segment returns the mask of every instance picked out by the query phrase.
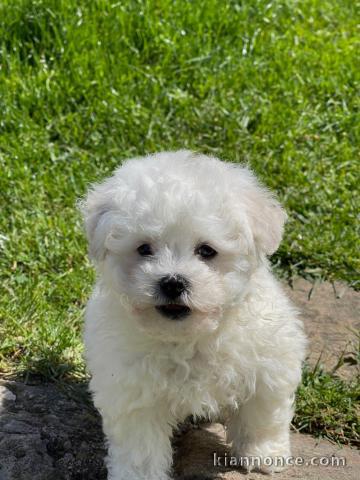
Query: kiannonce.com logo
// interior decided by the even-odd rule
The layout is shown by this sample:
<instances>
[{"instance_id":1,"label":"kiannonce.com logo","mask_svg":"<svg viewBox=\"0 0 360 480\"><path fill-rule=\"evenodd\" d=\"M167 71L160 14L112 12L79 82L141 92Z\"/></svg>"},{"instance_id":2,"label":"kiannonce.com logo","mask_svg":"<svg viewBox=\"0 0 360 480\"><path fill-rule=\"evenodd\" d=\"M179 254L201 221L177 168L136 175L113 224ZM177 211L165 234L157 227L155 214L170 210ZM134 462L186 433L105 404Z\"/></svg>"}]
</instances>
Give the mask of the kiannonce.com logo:
<instances>
[{"instance_id":1,"label":"kiannonce.com logo","mask_svg":"<svg viewBox=\"0 0 360 480\"><path fill-rule=\"evenodd\" d=\"M278 457L259 457L255 456L247 457L242 457L230 456L225 453L222 457L215 452L213 454L213 463L215 467L241 467L251 469L261 468L262 466L269 467L309 466L330 467L346 467L346 457L326 456L317 456L306 458L300 456Z\"/></svg>"}]
</instances>

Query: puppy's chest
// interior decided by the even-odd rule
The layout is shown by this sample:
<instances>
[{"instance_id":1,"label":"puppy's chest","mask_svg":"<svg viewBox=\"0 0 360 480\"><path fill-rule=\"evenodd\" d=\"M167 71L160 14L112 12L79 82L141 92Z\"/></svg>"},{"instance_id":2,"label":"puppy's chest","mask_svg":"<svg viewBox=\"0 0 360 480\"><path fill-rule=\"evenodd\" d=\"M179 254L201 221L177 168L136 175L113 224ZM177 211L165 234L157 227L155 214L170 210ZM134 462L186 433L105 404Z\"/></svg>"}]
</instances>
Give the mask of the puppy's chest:
<instances>
[{"instance_id":1,"label":"puppy's chest","mask_svg":"<svg viewBox=\"0 0 360 480\"><path fill-rule=\"evenodd\" d=\"M221 409L228 406L237 407L242 401L247 394L246 382L244 373L239 365L230 358L225 358L221 355L213 356L207 356L198 352L194 357L181 363L173 361L169 362L167 373L167 395L173 409L187 414L191 413L195 413L199 415L215 415L219 413Z\"/></svg>"}]
</instances>

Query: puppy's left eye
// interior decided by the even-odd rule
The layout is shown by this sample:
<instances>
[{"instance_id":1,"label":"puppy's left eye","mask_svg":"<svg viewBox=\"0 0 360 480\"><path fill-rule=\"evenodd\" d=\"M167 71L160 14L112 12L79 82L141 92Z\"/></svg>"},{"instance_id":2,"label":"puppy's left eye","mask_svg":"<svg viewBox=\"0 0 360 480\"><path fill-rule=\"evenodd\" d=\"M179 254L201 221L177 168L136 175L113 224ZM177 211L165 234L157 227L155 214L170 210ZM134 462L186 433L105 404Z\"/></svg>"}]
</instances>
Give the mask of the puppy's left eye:
<instances>
[{"instance_id":1,"label":"puppy's left eye","mask_svg":"<svg viewBox=\"0 0 360 480\"><path fill-rule=\"evenodd\" d=\"M199 255L204 259L210 259L216 256L217 255L217 251L207 244L202 244L195 249L195 254Z\"/></svg>"},{"instance_id":2,"label":"puppy's left eye","mask_svg":"<svg viewBox=\"0 0 360 480\"><path fill-rule=\"evenodd\" d=\"M152 248L150 244L141 244L137 249L138 253L142 256L149 256L153 255L153 253Z\"/></svg>"}]
</instances>

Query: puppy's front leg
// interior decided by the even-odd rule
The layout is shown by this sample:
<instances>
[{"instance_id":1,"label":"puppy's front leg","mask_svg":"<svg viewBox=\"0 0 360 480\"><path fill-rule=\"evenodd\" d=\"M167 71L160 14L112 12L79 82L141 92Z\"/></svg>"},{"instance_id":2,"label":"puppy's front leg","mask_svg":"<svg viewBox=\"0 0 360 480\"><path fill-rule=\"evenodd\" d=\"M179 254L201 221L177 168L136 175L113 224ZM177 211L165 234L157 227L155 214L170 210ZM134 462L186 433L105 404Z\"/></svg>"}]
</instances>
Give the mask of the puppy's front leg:
<instances>
[{"instance_id":1,"label":"puppy's front leg","mask_svg":"<svg viewBox=\"0 0 360 480\"><path fill-rule=\"evenodd\" d=\"M110 416L103 412L103 428L108 440L108 455L106 460L109 480L168 480L172 462L171 440L172 429L167 420L167 415L158 410L150 409L138 409L126 414L116 416Z\"/></svg>"},{"instance_id":2,"label":"puppy's front leg","mask_svg":"<svg viewBox=\"0 0 360 480\"><path fill-rule=\"evenodd\" d=\"M269 473L283 470L287 465L285 460L291 456L290 448L289 425L293 414L292 403L292 395L288 392L272 392L260 389L257 394L230 417L227 431L228 441L232 443L233 454L242 459L243 466L249 470L259 469Z\"/></svg>"}]
</instances>

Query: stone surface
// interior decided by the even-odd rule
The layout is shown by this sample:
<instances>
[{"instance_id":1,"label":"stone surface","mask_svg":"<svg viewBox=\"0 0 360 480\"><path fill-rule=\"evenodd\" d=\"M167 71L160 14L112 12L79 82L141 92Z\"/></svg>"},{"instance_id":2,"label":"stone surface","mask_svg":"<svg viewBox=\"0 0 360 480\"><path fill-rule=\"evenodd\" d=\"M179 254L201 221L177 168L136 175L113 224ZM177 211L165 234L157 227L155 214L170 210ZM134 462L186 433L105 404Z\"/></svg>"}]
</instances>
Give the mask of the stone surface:
<instances>
[{"instance_id":1,"label":"stone surface","mask_svg":"<svg viewBox=\"0 0 360 480\"><path fill-rule=\"evenodd\" d=\"M196 429L191 429L181 437L176 449L176 468L180 478L184 480L211 480L219 479L234 480L259 480L269 478L268 475L253 472L247 473L239 467L224 466L226 456L229 465L231 457L231 453L225 442L225 434L223 426L219 424L203 425ZM340 447L324 440L318 441L311 436L292 432L292 453L294 457L298 458L297 462L305 462L300 466L291 466L284 471L271 475L274 480L302 479L313 480L333 480L337 479L356 480L360 479L360 456L357 450L346 447ZM215 452L222 466L214 466L214 456ZM319 464L310 466L310 462ZM321 467L320 463L328 464Z\"/></svg>"},{"instance_id":2,"label":"stone surface","mask_svg":"<svg viewBox=\"0 0 360 480\"><path fill-rule=\"evenodd\" d=\"M16 395L15 395L8 389L4 386L0 385L0 406L5 401L10 401L8 402L15 401L16 399Z\"/></svg>"},{"instance_id":3,"label":"stone surface","mask_svg":"<svg viewBox=\"0 0 360 480\"><path fill-rule=\"evenodd\" d=\"M104 464L105 448L100 418L92 405L85 385L25 384L19 382L0 380L0 480L104 480L107 474ZM331 368L336 365L339 355L344 351L344 357L349 359L339 371L346 376L353 375L358 367L351 364L351 359L356 352L355 336L352 329L359 329L359 294L341 285L322 284L313 286L303 280L296 280L292 289L288 289L290 295L301 311L310 341L309 358L314 365L322 351L322 362ZM219 424L194 426L188 424L174 439L176 479L199 480L219 479L234 480L256 480L267 477L259 473L245 473L238 468L214 466L213 454L231 456L224 440L224 428ZM312 436L292 433L293 455L302 457L306 463L314 456L320 463L320 458L345 457L347 466L317 466L305 465L294 467L275 475L276 480L297 479L324 480L329 479L360 479L360 461L358 451L347 447L339 447L324 440L317 442Z\"/></svg>"},{"instance_id":4,"label":"stone surface","mask_svg":"<svg viewBox=\"0 0 360 480\"><path fill-rule=\"evenodd\" d=\"M341 355L345 363L336 371L340 376L349 377L360 373L360 365L355 361L359 351L360 313L360 293L339 282L332 283L326 282L313 284L301 278L296 278L293 283L292 287L285 285L286 290L292 300L298 307L302 317L309 340L309 363L313 365L319 360L328 369L333 369L337 364Z\"/></svg>"},{"instance_id":5,"label":"stone surface","mask_svg":"<svg viewBox=\"0 0 360 480\"><path fill-rule=\"evenodd\" d=\"M106 471L103 461L105 450L99 415L93 408L84 385L68 386L66 390L53 384L25 385L19 382L1 381L0 392L6 392L0 396L0 480L99 480L106 479Z\"/></svg>"}]
</instances>

